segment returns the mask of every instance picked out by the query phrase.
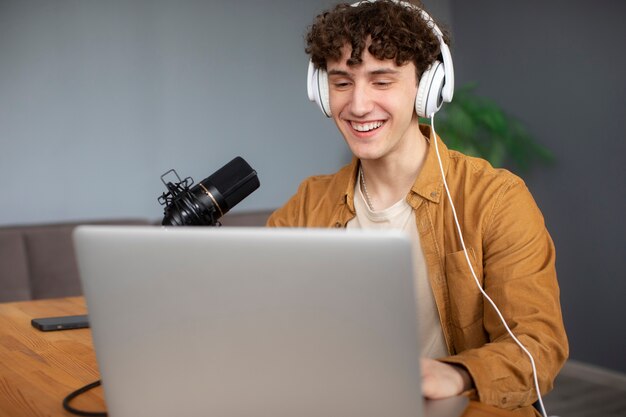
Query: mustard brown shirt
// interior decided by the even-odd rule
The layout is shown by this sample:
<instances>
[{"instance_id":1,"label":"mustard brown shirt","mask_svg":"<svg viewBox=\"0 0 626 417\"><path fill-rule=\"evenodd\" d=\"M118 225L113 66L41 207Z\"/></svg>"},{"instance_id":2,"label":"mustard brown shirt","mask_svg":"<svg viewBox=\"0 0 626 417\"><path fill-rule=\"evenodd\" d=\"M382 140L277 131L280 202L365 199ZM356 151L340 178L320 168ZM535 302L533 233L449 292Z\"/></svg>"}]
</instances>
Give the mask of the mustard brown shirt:
<instances>
[{"instance_id":1,"label":"mustard brown shirt","mask_svg":"<svg viewBox=\"0 0 626 417\"><path fill-rule=\"evenodd\" d=\"M555 249L542 215L524 182L509 171L493 168L487 161L450 150L437 138L444 171L474 269L482 287L499 308L513 333L534 357L541 392L545 394L552 389L553 381L568 356L568 344L562 319L555 265ZM456 230L451 207L446 197L437 158L428 126L421 126L422 132L431 144L422 169L405 199L413 208L427 267L449 355L439 360L465 367L472 377L479 401L502 408L516 410L522 415L536 415L531 404L537 400L529 358L510 337L493 309L480 293L469 270ZM297 192L286 204L271 215L266 225L276 227L343 227L355 216L354 191L360 162L356 159L335 174L310 177L302 182Z\"/></svg>"}]
</instances>

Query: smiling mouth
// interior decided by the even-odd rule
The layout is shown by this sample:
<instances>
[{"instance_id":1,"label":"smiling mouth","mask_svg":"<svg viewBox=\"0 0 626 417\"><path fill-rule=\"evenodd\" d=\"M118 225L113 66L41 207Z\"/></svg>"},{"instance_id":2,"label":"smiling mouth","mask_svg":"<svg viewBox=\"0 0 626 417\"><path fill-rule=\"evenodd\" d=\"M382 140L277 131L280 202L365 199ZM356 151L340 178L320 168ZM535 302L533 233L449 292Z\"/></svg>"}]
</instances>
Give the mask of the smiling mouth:
<instances>
[{"instance_id":1,"label":"smiling mouth","mask_svg":"<svg viewBox=\"0 0 626 417\"><path fill-rule=\"evenodd\" d=\"M353 129L359 132L369 132L377 129L381 127L384 123L384 121L379 121L363 123L360 123L352 121L351 120L350 124Z\"/></svg>"}]
</instances>

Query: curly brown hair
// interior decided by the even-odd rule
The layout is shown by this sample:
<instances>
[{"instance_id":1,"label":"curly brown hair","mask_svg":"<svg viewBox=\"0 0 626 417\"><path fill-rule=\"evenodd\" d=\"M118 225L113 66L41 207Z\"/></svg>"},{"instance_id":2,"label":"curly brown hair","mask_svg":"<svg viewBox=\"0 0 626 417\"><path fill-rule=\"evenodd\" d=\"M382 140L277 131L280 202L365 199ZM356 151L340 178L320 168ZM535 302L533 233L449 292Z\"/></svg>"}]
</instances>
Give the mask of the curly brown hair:
<instances>
[{"instance_id":1,"label":"curly brown hair","mask_svg":"<svg viewBox=\"0 0 626 417\"><path fill-rule=\"evenodd\" d=\"M340 59L343 46L347 44L352 47L351 56L346 63L350 66L358 66L362 61L362 55L368 41L372 40L367 49L378 60L393 59L397 65L403 65L410 61L415 64L418 78L440 55L439 41L428 23L415 8L400 4L392 0L380 0L375 2L363 2L356 7L346 3L338 4L332 9L317 16L306 35L306 53L310 55L315 67L326 69L327 61ZM446 30L438 25L443 33L445 42L449 44L449 36ZM412 5L422 8L420 1L410 1Z\"/></svg>"}]
</instances>

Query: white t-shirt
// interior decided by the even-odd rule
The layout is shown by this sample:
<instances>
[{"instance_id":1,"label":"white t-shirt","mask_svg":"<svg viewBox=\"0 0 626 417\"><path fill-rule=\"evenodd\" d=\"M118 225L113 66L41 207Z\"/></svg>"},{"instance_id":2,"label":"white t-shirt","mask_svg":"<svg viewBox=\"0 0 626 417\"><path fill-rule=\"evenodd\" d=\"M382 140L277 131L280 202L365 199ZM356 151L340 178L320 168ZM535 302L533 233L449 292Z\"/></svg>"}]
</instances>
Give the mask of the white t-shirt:
<instances>
[{"instance_id":1,"label":"white t-shirt","mask_svg":"<svg viewBox=\"0 0 626 417\"><path fill-rule=\"evenodd\" d=\"M390 229L403 230L409 235L412 242L416 293L416 301L419 327L421 356L432 358L437 358L448 356L447 348L433 294L428 278L427 270L415 219L415 213L411 207L404 198L385 210L373 211L369 208L358 181L355 186L354 201L357 216L347 223L347 228L380 229Z\"/></svg>"}]
</instances>

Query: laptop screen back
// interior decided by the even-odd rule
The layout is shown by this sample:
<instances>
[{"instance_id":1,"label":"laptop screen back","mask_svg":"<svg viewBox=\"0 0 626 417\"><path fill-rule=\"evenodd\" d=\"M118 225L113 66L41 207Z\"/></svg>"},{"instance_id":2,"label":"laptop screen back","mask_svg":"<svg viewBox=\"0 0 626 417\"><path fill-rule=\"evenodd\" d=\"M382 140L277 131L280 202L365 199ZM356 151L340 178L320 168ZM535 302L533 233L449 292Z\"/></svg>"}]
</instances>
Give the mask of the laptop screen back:
<instances>
[{"instance_id":1,"label":"laptop screen back","mask_svg":"<svg viewBox=\"0 0 626 417\"><path fill-rule=\"evenodd\" d=\"M84 226L76 229L74 238L109 415L114 417L151 416L318 416L420 416L422 407L415 301L409 238L398 232L292 229L113 227Z\"/></svg>"}]
</instances>

